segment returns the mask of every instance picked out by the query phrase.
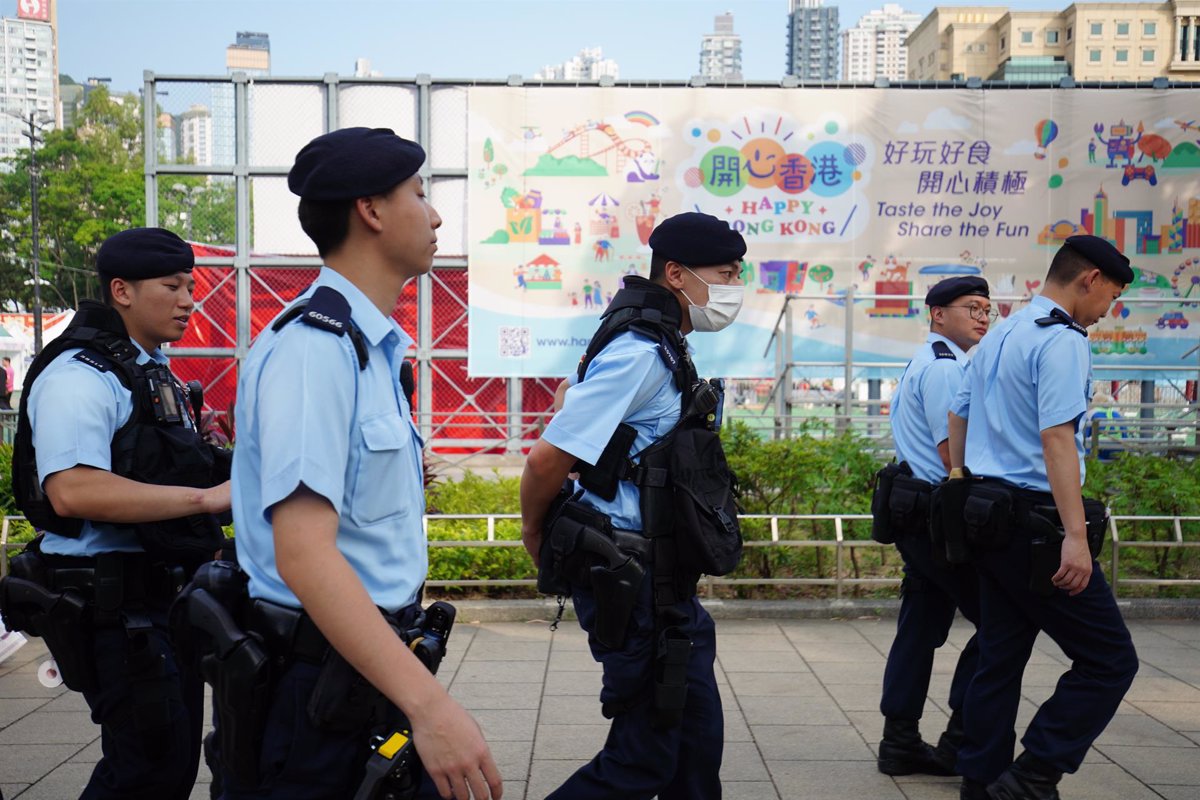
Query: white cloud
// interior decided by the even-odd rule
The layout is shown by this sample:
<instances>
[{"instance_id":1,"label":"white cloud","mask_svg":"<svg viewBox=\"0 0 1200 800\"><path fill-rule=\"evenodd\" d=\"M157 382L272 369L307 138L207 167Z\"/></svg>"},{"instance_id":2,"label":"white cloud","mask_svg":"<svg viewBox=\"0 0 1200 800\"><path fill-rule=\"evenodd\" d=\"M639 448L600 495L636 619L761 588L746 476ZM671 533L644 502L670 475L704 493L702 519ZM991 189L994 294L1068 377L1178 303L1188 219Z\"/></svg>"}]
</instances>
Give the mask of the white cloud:
<instances>
[{"instance_id":1,"label":"white cloud","mask_svg":"<svg viewBox=\"0 0 1200 800\"><path fill-rule=\"evenodd\" d=\"M920 127L914 123L907 121L905 121L898 126L896 130L896 134L908 134L920 132Z\"/></svg>"},{"instance_id":2,"label":"white cloud","mask_svg":"<svg viewBox=\"0 0 1200 800\"><path fill-rule=\"evenodd\" d=\"M924 126L928 130L966 130L971 126L968 118L956 115L947 108L941 107L931 112L926 118Z\"/></svg>"},{"instance_id":3,"label":"white cloud","mask_svg":"<svg viewBox=\"0 0 1200 800\"><path fill-rule=\"evenodd\" d=\"M1032 140L1019 140L1003 151L1005 155L1030 155L1036 152L1038 148L1037 143Z\"/></svg>"},{"instance_id":4,"label":"white cloud","mask_svg":"<svg viewBox=\"0 0 1200 800\"><path fill-rule=\"evenodd\" d=\"M1172 128L1176 124L1174 118L1167 117L1160 120L1152 125L1156 129Z\"/></svg>"}]
</instances>

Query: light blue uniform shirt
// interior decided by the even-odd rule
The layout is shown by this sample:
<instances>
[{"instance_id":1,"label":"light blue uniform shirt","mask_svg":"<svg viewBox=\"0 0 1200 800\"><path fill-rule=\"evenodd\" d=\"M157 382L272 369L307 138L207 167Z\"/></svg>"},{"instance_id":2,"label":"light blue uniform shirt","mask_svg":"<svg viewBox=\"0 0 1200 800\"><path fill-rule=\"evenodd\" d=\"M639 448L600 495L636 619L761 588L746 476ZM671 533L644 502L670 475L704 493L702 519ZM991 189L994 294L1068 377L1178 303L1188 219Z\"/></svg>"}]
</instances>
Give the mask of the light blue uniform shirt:
<instances>
[{"instance_id":1,"label":"light blue uniform shirt","mask_svg":"<svg viewBox=\"0 0 1200 800\"><path fill-rule=\"evenodd\" d=\"M1076 425L1076 444L1080 462L1080 483L1084 480L1083 435L1078 423L1088 409L1091 393L1091 354L1086 337L1060 323L1041 327L1034 322L1060 306L1040 295L983 338L966 370L963 385L949 410L969 420L965 456L966 465L974 475L1003 479L1022 488L1050 492L1041 440L1042 431L1071 421Z\"/></svg>"},{"instance_id":2,"label":"light blue uniform shirt","mask_svg":"<svg viewBox=\"0 0 1200 800\"><path fill-rule=\"evenodd\" d=\"M232 468L232 502L240 565L248 573L250 596L293 607L301 605L277 572L272 525L272 507L292 494L302 485L329 501L339 514L336 546L355 571L376 605L391 612L414 602L427 573L428 562L423 520L424 498L421 442L399 382L400 362L413 340L345 277L326 267L300 298L308 298L317 287L330 286L349 302L352 320L362 332L370 358L362 371L349 334L341 336L296 320L277 331L263 330L241 369L236 407L237 439Z\"/></svg>"},{"instance_id":3,"label":"light blue uniform shirt","mask_svg":"<svg viewBox=\"0 0 1200 800\"><path fill-rule=\"evenodd\" d=\"M670 431L679 420L682 395L658 351L658 344L629 330L613 338L588 365L584 380L568 388L563 407L553 418L541 438L589 464L595 464L618 426L624 421L638 432L629 454L636 454ZM642 529L638 488L628 481L620 481L615 499L610 502L585 490L582 501L610 516L613 527L638 531Z\"/></svg>"},{"instance_id":4,"label":"light blue uniform shirt","mask_svg":"<svg viewBox=\"0 0 1200 800\"><path fill-rule=\"evenodd\" d=\"M965 352L945 336L930 331L925 345L919 349L906 368L895 390L890 414L897 461L907 461L915 477L936 484L946 477L947 472L936 446L948 438L948 412L951 403L961 386L967 362ZM931 344L940 341L947 345L956 358L937 358Z\"/></svg>"},{"instance_id":5,"label":"light blue uniform shirt","mask_svg":"<svg viewBox=\"0 0 1200 800\"><path fill-rule=\"evenodd\" d=\"M49 476L78 465L111 471L111 445L115 434L129 419L133 409L132 395L112 370L103 372L73 357L81 350L74 348L65 351L55 358L34 382L29 397L28 410L39 477L43 485ZM143 549L132 531L107 523L85 521L79 538L70 538L47 532L42 545L43 552L73 556L92 556L105 552L139 552ZM168 359L157 348L149 355L137 342L133 342L139 353L137 363L144 364L152 360L166 366Z\"/></svg>"}]
</instances>

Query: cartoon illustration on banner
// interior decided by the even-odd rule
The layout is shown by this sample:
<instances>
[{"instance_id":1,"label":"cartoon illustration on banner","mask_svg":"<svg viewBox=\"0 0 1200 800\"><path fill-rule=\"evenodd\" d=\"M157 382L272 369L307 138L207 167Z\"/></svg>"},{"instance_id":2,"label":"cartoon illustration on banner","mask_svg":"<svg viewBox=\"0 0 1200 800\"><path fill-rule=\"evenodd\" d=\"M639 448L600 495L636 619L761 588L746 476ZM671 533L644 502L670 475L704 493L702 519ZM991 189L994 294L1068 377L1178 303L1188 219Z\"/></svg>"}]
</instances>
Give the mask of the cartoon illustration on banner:
<instances>
[{"instance_id":1,"label":"cartoon illustration on banner","mask_svg":"<svg viewBox=\"0 0 1200 800\"><path fill-rule=\"evenodd\" d=\"M770 376L774 360L763 352L786 295L800 295L793 305L796 357L841 372L846 313L853 314L855 362L904 362L929 325L921 298L931 285L951 275L976 274L988 278L1001 315L1008 316L1039 289L1050 259L1065 237L1084 232L1106 237L1131 258L1137 274L1124 299L1089 337L1100 369L1103 365L1176 366L1190 339L1200 292L1200 128L1180 112L1197 101L1195 91L954 90L666 89L472 87L470 96L468 224L470 299L469 370L475 376L555 376L570 373L623 276L649 272L648 234L660 219L687 209L721 216L747 239L747 302L737 324L741 332L706 350L701 372L741 377Z\"/></svg>"}]
</instances>

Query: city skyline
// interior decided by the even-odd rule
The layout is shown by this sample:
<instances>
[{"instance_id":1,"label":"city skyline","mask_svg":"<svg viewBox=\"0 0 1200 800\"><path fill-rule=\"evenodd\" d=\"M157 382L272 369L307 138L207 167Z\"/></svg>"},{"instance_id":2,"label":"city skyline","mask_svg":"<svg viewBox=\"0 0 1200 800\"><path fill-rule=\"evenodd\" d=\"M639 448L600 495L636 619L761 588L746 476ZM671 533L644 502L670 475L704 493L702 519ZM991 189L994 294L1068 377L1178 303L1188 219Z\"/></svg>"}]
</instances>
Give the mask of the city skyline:
<instances>
[{"instance_id":1,"label":"city skyline","mask_svg":"<svg viewBox=\"0 0 1200 800\"><path fill-rule=\"evenodd\" d=\"M368 58L377 72L390 77L411 77L422 72L441 78L505 78L515 73L531 79L536 71L586 47L598 46L621 66L621 80L686 80L696 73L697 42L712 29L713 18L730 11L735 17L743 45L743 77L752 81L778 81L785 73L789 0L652 0L648 2L575 0L512 0L502 3L455 0L413 0L403 3L362 0L347 14L343 4L303 0L58 0L60 70L82 84L89 76L111 77L113 91L125 92L141 89L144 69L161 74L224 75L226 49L238 31L260 31L271 35L273 75L318 77L328 72L352 76L357 58ZM850 24L883 2L858 0L837 3L843 24ZM1058 8L1052 3L1018 0L1008 8ZM905 3L905 9L927 15L935 3ZM15 16L17 0L0 0L3 16ZM450 39L475 46L446 46Z\"/></svg>"}]
</instances>

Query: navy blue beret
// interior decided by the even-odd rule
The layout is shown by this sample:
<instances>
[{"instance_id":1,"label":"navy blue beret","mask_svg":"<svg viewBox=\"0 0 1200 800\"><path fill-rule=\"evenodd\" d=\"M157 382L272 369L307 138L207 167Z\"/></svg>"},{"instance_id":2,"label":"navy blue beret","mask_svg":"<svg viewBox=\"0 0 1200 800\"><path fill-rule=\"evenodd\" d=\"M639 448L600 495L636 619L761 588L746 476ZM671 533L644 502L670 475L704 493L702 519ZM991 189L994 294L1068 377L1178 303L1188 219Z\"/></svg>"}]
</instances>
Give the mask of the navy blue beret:
<instances>
[{"instance_id":1,"label":"navy blue beret","mask_svg":"<svg viewBox=\"0 0 1200 800\"><path fill-rule=\"evenodd\" d=\"M1062 246L1070 248L1088 260L1091 264L1113 280L1123 285L1131 283L1134 278L1129 259L1107 240L1100 237L1089 235L1076 235L1067 238Z\"/></svg>"},{"instance_id":2,"label":"navy blue beret","mask_svg":"<svg viewBox=\"0 0 1200 800\"><path fill-rule=\"evenodd\" d=\"M976 276L959 276L945 279L933 285L927 293L925 300L926 306L944 306L961 296L972 295L990 298L988 282L983 278Z\"/></svg>"},{"instance_id":3,"label":"navy blue beret","mask_svg":"<svg viewBox=\"0 0 1200 800\"><path fill-rule=\"evenodd\" d=\"M696 212L684 212L666 219L655 228L648 239L648 243L654 254L688 266L710 266L739 262L746 253L747 247L741 234L731 229L728 223L714 216Z\"/></svg>"},{"instance_id":4,"label":"navy blue beret","mask_svg":"<svg viewBox=\"0 0 1200 800\"><path fill-rule=\"evenodd\" d=\"M288 188L305 200L322 201L350 200L385 193L417 172L425 159L425 152L418 143L399 137L391 129L379 128L352 127L330 132L314 139L301 149L288 175Z\"/></svg>"},{"instance_id":5,"label":"navy blue beret","mask_svg":"<svg viewBox=\"0 0 1200 800\"><path fill-rule=\"evenodd\" d=\"M134 228L117 233L103 242L97 254L97 271L103 279L121 278L135 280L167 276L182 272L192 272L195 262L194 253L190 245L173 232L162 228Z\"/></svg>"}]
</instances>

